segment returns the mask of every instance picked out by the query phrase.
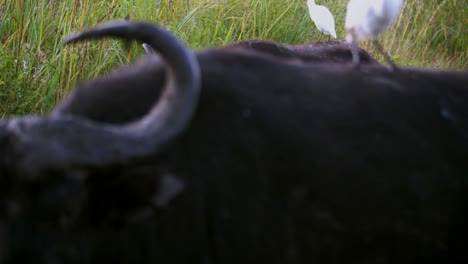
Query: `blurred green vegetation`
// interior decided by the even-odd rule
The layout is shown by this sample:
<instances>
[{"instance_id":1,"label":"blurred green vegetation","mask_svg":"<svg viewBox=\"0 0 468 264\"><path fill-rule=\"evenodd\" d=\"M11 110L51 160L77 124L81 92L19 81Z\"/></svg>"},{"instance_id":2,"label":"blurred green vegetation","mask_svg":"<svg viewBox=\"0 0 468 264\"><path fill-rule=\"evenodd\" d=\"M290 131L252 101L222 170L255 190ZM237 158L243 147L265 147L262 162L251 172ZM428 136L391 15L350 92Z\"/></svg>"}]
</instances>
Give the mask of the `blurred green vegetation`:
<instances>
[{"instance_id":1,"label":"blurred green vegetation","mask_svg":"<svg viewBox=\"0 0 468 264\"><path fill-rule=\"evenodd\" d=\"M317 41L320 35L309 17L305 0L158 0L119 0L103 1L81 0L0 0L0 116L47 112L59 102L79 80L103 74L120 65L129 63L143 52L140 45L133 45L130 51L124 49L122 43L114 40L93 41L66 47L62 44L65 37L74 32L88 28L107 21L122 20L128 15L130 19L155 22L166 27L194 49L224 45L236 41L255 38L269 39L288 44L299 44ZM399 65L467 71L468 64L468 1L452 0L407 0L400 17L381 38L381 42ZM338 38L343 39L347 0L316 0L318 4L326 5L335 16ZM383 59L368 43L360 43L379 59Z\"/></svg>"}]
</instances>

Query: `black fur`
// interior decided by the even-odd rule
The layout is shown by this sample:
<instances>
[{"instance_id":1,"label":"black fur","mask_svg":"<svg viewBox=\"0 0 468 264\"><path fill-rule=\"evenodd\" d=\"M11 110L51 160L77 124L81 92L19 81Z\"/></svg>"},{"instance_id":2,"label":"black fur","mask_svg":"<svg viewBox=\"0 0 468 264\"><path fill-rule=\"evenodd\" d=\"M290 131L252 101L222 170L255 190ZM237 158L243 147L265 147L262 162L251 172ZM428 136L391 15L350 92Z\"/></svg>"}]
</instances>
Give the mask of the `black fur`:
<instances>
[{"instance_id":1,"label":"black fur","mask_svg":"<svg viewBox=\"0 0 468 264\"><path fill-rule=\"evenodd\" d=\"M363 65L358 71L349 63L306 63L243 49L210 49L196 53L202 72L202 94L194 119L183 135L161 154L140 163L107 170L59 172L32 186L1 187L5 220L3 238L0 221L0 245L5 244L3 263L320 263L463 263L466 259L467 231L468 137L468 74L410 69L392 72L377 64ZM149 110L164 82L163 63L153 58L145 58L135 65L123 67L113 74L78 86L53 115L70 114L110 123L124 123L138 118ZM154 198L161 190L163 174L182 180L185 188L164 206L154 206ZM76 202L53 207L47 202L44 211L38 202L56 193L64 193L61 200ZM28 210L13 214L11 202L19 193ZM74 217L68 216L67 211L78 212ZM69 218L70 225L59 223Z\"/></svg>"},{"instance_id":2,"label":"black fur","mask_svg":"<svg viewBox=\"0 0 468 264\"><path fill-rule=\"evenodd\" d=\"M321 42L298 45L293 45L283 44L268 40L245 40L228 45L227 48L243 48L262 52L283 58L294 58L309 62L341 62L348 63L352 61L352 55L350 45L344 41L339 41ZM376 64L379 62L361 48L358 48L358 52L360 57L361 63L371 63Z\"/></svg>"},{"instance_id":3,"label":"black fur","mask_svg":"<svg viewBox=\"0 0 468 264\"><path fill-rule=\"evenodd\" d=\"M348 63L352 61L352 54L350 44L344 41L339 41L321 42L298 45L289 45L267 40L254 39L236 42L222 47L216 47L215 49L227 50L232 49L243 49L261 52L267 54L281 58L288 59L297 59L306 62L341 62ZM367 63L378 64L378 61L374 58L362 48L356 47L362 63ZM144 43L143 47L146 53L150 55L156 54L149 44Z\"/></svg>"}]
</instances>

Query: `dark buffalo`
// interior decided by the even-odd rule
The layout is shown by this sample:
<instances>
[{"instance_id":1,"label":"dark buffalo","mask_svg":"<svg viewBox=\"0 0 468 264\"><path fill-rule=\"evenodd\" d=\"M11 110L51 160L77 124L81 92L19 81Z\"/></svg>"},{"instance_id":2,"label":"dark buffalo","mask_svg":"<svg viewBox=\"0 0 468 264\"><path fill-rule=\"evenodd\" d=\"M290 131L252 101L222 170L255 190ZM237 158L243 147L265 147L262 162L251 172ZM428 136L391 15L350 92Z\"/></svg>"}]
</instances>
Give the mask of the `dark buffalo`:
<instances>
[{"instance_id":1,"label":"dark buffalo","mask_svg":"<svg viewBox=\"0 0 468 264\"><path fill-rule=\"evenodd\" d=\"M267 53L284 58L296 58L308 62L351 62L352 58L351 45L344 41L339 41L321 42L298 45L289 45L267 40L247 40L234 43L227 46L227 48L244 48ZM376 64L379 62L376 60L363 49L358 47L357 50L361 63L371 63Z\"/></svg>"},{"instance_id":2,"label":"dark buffalo","mask_svg":"<svg viewBox=\"0 0 468 264\"><path fill-rule=\"evenodd\" d=\"M321 42L298 45L291 45L279 43L269 40L253 39L255 40L249 40L241 41L222 47L216 48L221 50L232 49L244 49L256 51L286 59L298 59L305 62L348 62L352 61L352 54L350 44L344 41ZM356 47L361 63L372 63L376 64L379 62L371 56L362 48ZM154 52L150 46L144 43L143 46L147 54L154 54Z\"/></svg>"},{"instance_id":3,"label":"dark buffalo","mask_svg":"<svg viewBox=\"0 0 468 264\"><path fill-rule=\"evenodd\" d=\"M166 64L154 56L147 56L134 65L122 67L110 75L80 84L64 102L49 115L40 117L23 117L0 121L0 263L355 263L463 263L467 261L468 222L468 74L411 69L392 72L377 64L362 65L358 70L350 63L309 63L281 58L253 50L237 49L210 49L193 53L166 31L145 23L129 22L107 25L76 35L70 41L111 36L147 42L160 53Z\"/></svg>"}]
</instances>

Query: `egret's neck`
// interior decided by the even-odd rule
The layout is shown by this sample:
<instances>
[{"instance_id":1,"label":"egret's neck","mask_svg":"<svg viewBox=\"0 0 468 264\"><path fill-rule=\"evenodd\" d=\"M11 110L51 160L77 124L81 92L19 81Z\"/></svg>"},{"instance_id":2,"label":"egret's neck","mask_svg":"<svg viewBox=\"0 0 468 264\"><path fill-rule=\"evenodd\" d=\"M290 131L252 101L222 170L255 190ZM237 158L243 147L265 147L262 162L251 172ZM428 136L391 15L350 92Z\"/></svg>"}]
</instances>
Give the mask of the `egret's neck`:
<instances>
[{"instance_id":1,"label":"egret's neck","mask_svg":"<svg viewBox=\"0 0 468 264\"><path fill-rule=\"evenodd\" d=\"M316 5L314 0L307 0L307 4L310 5Z\"/></svg>"}]
</instances>

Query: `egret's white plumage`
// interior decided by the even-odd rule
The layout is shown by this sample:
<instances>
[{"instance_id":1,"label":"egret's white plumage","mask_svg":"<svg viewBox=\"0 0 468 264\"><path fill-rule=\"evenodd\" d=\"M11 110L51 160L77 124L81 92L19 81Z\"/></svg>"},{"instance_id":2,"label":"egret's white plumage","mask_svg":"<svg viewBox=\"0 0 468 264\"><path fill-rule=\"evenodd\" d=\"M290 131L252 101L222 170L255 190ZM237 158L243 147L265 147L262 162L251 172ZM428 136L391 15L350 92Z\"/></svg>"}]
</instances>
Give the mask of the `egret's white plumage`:
<instances>
[{"instance_id":1,"label":"egret's white plumage","mask_svg":"<svg viewBox=\"0 0 468 264\"><path fill-rule=\"evenodd\" d=\"M403 2L403 0L351 0L348 4L345 24L346 38L348 41L357 40L377 40L379 35L387 29L400 13Z\"/></svg>"},{"instance_id":2,"label":"egret's white plumage","mask_svg":"<svg viewBox=\"0 0 468 264\"><path fill-rule=\"evenodd\" d=\"M308 0L307 3L309 14L316 26L321 32L326 34L334 38L336 38L335 24L334 18L330 11L324 6L315 4L315 0Z\"/></svg>"},{"instance_id":3,"label":"egret's white plumage","mask_svg":"<svg viewBox=\"0 0 468 264\"><path fill-rule=\"evenodd\" d=\"M361 40L371 40L381 52L383 52L386 57L393 66L393 64L388 55L382 49L378 43L378 36L387 29L399 15L403 4L403 0L350 0L348 4L345 24L346 40L356 46L356 41ZM353 53L353 62L358 63L359 59Z\"/></svg>"}]
</instances>

